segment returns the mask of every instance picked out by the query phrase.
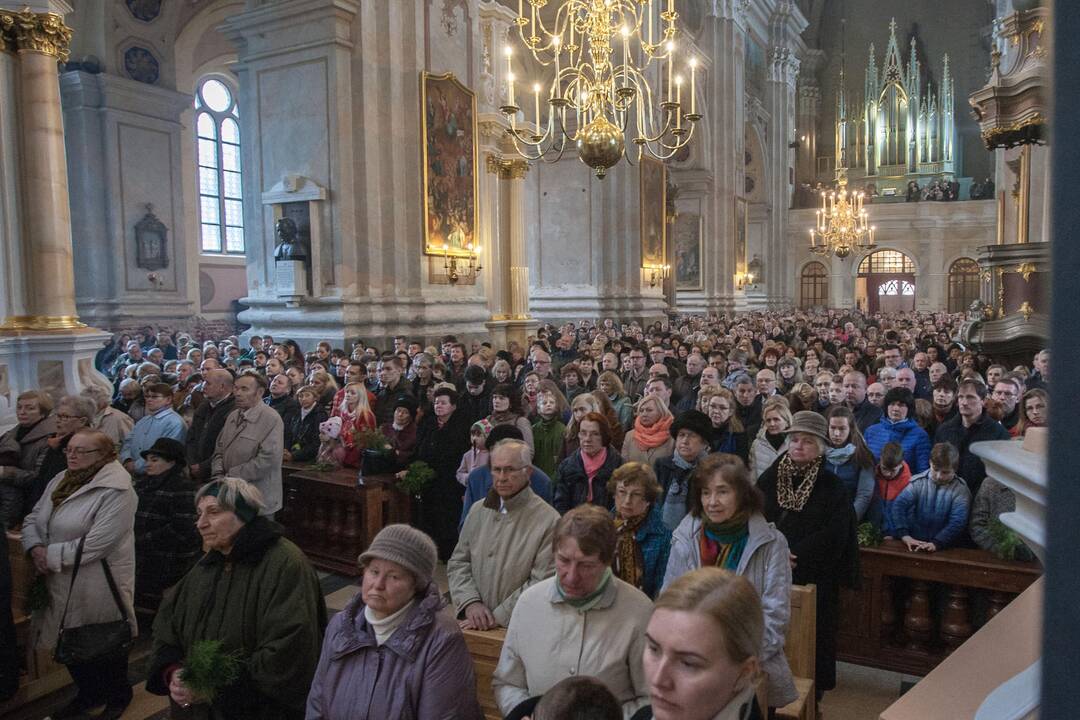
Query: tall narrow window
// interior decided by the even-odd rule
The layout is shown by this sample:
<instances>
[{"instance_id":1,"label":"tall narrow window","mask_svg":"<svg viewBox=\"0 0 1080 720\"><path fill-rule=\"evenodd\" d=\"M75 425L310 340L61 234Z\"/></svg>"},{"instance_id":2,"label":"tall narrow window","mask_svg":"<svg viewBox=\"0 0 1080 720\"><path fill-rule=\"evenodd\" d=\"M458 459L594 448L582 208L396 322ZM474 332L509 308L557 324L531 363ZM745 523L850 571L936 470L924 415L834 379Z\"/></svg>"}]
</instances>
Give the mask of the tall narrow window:
<instances>
[{"instance_id":1,"label":"tall narrow window","mask_svg":"<svg viewBox=\"0 0 1080 720\"><path fill-rule=\"evenodd\" d=\"M240 133L236 100L234 91L217 77L207 77L199 82L195 96L201 250L205 253L240 254L245 253L240 154Z\"/></svg>"},{"instance_id":2,"label":"tall narrow window","mask_svg":"<svg viewBox=\"0 0 1080 720\"><path fill-rule=\"evenodd\" d=\"M979 267L976 261L970 258L960 258L954 262L950 268L949 273L948 310L951 313L966 312L974 301L980 299L980 288Z\"/></svg>"},{"instance_id":3,"label":"tall narrow window","mask_svg":"<svg viewBox=\"0 0 1080 720\"><path fill-rule=\"evenodd\" d=\"M828 302L828 275L825 267L820 262L810 262L802 269L800 299L802 308L806 309L826 306Z\"/></svg>"}]
</instances>

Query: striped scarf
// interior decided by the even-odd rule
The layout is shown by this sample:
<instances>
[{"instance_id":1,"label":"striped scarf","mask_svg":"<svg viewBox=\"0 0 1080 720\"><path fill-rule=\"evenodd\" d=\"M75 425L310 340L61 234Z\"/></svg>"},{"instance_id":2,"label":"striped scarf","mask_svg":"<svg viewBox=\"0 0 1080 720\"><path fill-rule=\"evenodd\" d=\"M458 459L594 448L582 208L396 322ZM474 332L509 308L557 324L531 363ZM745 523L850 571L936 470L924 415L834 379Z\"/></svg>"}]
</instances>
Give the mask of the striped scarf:
<instances>
[{"instance_id":1,"label":"striped scarf","mask_svg":"<svg viewBox=\"0 0 1080 720\"><path fill-rule=\"evenodd\" d=\"M734 572L736 571L748 541L748 514L740 513L723 523L712 523L706 520L699 541L702 567L718 567Z\"/></svg>"}]
</instances>

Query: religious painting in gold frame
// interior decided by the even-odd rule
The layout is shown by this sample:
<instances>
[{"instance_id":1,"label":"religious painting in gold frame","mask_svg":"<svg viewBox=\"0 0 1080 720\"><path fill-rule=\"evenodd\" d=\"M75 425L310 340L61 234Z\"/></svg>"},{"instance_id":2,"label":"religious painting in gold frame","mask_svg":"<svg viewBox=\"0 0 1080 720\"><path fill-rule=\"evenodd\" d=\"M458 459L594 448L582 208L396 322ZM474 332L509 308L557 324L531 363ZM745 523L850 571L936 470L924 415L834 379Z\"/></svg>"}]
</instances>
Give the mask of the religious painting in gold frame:
<instances>
[{"instance_id":1,"label":"religious painting in gold frame","mask_svg":"<svg viewBox=\"0 0 1080 720\"><path fill-rule=\"evenodd\" d=\"M733 232L736 272L742 273L746 272L747 262L748 209L748 203L746 197L734 196L734 225Z\"/></svg>"},{"instance_id":2,"label":"religious painting in gold frame","mask_svg":"<svg viewBox=\"0 0 1080 720\"><path fill-rule=\"evenodd\" d=\"M665 266L666 261L666 166L660 161L650 158L642 158L639 165L640 189L640 211L641 261L642 267L655 268Z\"/></svg>"},{"instance_id":3,"label":"religious painting in gold frame","mask_svg":"<svg viewBox=\"0 0 1080 720\"><path fill-rule=\"evenodd\" d=\"M421 154L424 207L424 255L470 257L471 248L478 245L478 161L476 107L475 94L451 73L439 75L422 71L420 79L421 111Z\"/></svg>"}]
</instances>

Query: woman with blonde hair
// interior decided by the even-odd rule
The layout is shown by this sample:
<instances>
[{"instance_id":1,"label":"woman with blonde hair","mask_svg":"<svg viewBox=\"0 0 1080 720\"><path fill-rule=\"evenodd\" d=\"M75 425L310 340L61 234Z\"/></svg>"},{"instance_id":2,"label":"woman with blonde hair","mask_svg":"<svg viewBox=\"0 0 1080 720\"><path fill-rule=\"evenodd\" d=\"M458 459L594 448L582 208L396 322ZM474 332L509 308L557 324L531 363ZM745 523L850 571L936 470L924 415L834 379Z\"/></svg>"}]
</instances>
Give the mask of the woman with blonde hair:
<instances>
[{"instance_id":1,"label":"woman with blonde hair","mask_svg":"<svg viewBox=\"0 0 1080 720\"><path fill-rule=\"evenodd\" d=\"M633 409L632 404L618 375L611 371L605 371L600 374L597 383L597 389L606 396L612 404L620 424L624 431L629 430L633 423Z\"/></svg>"},{"instance_id":2,"label":"woman with blonde hair","mask_svg":"<svg viewBox=\"0 0 1080 720\"><path fill-rule=\"evenodd\" d=\"M785 432L792 422L792 413L785 397L775 396L765 401L762 410L762 426L750 449L749 462L753 480L759 478L787 448L787 436Z\"/></svg>"},{"instance_id":3,"label":"woman with blonde hair","mask_svg":"<svg viewBox=\"0 0 1080 720\"><path fill-rule=\"evenodd\" d=\"M566 458L578 450L578 438L580 421L588 414L594 412L602 414L601 406L598 399L590 393L584 393L574 398L570 405L571 411L571 418L564 434L563 446L558 459L560 463Z\"/></svg>"},{"instance_id":4,"label":"woman with blonde hair","mask_svg":"<svg viewBox=\"0 0 1080 720\"><path fill-rule=\"evenodd\" d=\"M745 578L715 567L705 567L682 576L663 592L657 601L647 627L642 664L651 704L640 709L632 716L633 720L759 720L763 717L755 696L755 684L760 672L758 658L764 633L762 605L754 588Z\"/></svg>"},{"instance_id":5,"label":"woman with blonde hair","mask_svg":"<svg viewBox=\"0 0 1080 720\"><path fill-rule=\"evenodd\" d=\"M325 370L317 370L312 372L309 378L309 384L315 388L319 398L318 403L328 414L332 415L333 411L333 399L338 390L337 384L333 377Z\"/></svg>"},{"instance_id":6,"label":"woman with blonde hair","mask_svg":"<svg viewBox=\"0 0 1080 720\"><path fill-rule=\"evenodd\" d=\"M646 395L639 400L636 406L636 416L633 427L624 437L621 453L625 461L633 461L642 462L652 466L657 458L670 457L675 443L669 431L674 417L664 401L656 395Z\"/></svg>"},{"instance_id":7,"label":"woman with blonde hair","mask_svg":"<svg viewBox=\"0 0 1080 720\"><path fill-rule=\"evenodd\" d=\"M342 421L341 441L346 452L344 464L350 467L359 467L361 453L364 448L359 436L363 432L375 429L377 425L377 418L370 405L366 387L361 383L350 383L345 386L342 402L333 409L331 417L340 417Z\"/></svg>"}]
</instances>

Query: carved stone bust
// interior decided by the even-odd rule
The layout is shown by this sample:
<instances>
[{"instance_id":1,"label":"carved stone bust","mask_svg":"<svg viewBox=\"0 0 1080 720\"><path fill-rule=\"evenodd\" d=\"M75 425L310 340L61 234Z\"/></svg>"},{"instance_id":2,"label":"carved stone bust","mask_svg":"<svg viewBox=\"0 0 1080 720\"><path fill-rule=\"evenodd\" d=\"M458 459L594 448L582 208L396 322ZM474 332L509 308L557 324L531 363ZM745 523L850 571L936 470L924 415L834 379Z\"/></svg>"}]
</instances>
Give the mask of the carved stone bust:
<instances>
[{"instance_id":1,"label":"carved stone bust","mask_svg":"<svg viewBox=\"0 0 1080 720\"><path fill-rule=\"evenodd\" d=\"M299 239L296 222L289 217L283 217L276 220L275 229L276 246L274 257L276 261L297 261L306 262L308 258L308 249L305 243Z\"/></svg>"}]
</instances>

